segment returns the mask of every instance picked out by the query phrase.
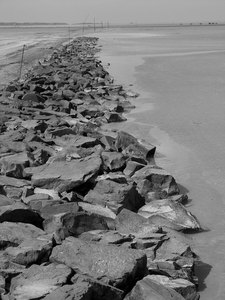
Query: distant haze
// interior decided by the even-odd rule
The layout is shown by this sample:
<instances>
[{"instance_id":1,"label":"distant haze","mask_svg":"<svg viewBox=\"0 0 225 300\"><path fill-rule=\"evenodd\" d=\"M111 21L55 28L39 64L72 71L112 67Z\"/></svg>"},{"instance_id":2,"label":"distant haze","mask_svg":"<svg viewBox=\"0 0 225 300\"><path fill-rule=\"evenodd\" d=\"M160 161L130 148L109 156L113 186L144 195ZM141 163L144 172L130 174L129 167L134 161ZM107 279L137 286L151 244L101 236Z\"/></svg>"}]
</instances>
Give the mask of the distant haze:
<instances>
[{"instance_id":1,"label":"distant haze","mask_svg":"<svg viewBox=\"0 0 225 300\"><path fill-rule=\"evenodd\" d=\"M93 22L94 18L98 22L123 23L174 23L185 22L225 22L225 0L0 0L0 22L64 22L68 23L89 22Z\"/></svg>"}]
</instances>

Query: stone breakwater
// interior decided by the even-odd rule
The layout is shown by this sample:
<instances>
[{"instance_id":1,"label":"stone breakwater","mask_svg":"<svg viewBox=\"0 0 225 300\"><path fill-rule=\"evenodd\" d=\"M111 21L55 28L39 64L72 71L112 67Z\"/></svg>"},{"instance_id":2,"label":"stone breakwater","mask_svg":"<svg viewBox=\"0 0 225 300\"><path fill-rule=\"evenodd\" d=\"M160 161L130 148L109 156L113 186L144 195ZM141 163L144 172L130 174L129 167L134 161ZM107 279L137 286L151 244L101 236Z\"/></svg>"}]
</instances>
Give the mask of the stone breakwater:
<instances>
[{"instance_id":1,"label":"stone breakwater","mask_svg":"<svg viewBox=\"0 0 225 300\"><path fill-rule=\"evenodd\" d=\"M82 38L76 39L52 53L51 57L41 62L28 73L23 80L12 82L0 92L0 251L0 292L2 300L51 299L145 300L152 299L177 299L198 300L197 286L198 282L194 272L195 264L198 258L191 248L183 231L201 231L200 223L184 206L187 201L187 195L180 194L178 186L173 176L155 164L154 157L156 147L123 131L112 131L104 129L104 124L124 121L123 112L133 108L128 98L138 96L115 83L96 56L98 49L96 38Z\"/></svg>"}]
</instances>

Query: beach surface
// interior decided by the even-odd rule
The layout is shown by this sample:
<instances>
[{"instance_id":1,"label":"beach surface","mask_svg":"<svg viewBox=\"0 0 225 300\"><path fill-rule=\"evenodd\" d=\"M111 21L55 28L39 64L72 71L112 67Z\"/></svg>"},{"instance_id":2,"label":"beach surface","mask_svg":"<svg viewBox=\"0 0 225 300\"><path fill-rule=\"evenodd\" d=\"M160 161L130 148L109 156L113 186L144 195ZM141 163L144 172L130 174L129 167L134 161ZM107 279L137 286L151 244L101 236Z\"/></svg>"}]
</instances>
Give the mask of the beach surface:
<instances>
[{"instance_id":1,"label":"beach surface","mask_svg":"<svg viewBox=\"0 0 225 300\"><path fill-rule=\"evenodd\" d=\"M38 61L48 57L54 49L58 49L63 44L69 42L70 38L75 37L81 34L81 30L79 27L57 26L0 26L0 86L3 86L7 84L11 81L19 77L21 72L21 78L33 65L38 64ZM24 54L21 53L23 52L23 46L24 48ZM22 67L21 64L21 60L22 60Z\"/></svg>"},{"instance_id":2,"label":"beach surface","mask_svg":"<svg viewBox=\"0 0 225 300\"><path fill-rule=\"evenodd\" d=\"M94 34L99 37L102 48L100 56L105 65L110 62L109 71L114 77L116 81L140 93L140 97L134 101L136 108L126 116L129 120L122 124L115 124L113 127L122 129L149 141L157 146L157 164L171 172L179 183L184 193L188 193L191 200L188 209L197 216L202 226L209 230L191 236L196 251L200 256L204 264L200 266L197 272L200 279L200 287L201 299L208 300L219 300L224 299L225 285L224 287L225 273L224 255L225 241L224 231L225 225L225 184L225 161L224 157L225 141L224 137L225 125L225 83L225 32L223 26L195 26L193 27L157 27L115 30Z\"/></svg>"}]
</instances>

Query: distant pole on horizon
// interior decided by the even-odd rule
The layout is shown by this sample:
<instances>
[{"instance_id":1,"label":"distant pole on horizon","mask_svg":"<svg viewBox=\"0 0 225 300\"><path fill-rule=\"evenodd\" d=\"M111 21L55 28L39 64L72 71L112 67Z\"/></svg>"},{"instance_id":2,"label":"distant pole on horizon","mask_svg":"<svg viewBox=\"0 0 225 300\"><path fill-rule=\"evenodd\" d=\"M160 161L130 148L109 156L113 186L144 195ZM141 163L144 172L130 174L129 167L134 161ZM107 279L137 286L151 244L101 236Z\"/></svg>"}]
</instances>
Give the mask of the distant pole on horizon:
<instances>
[{"instance_id":1,"label":"distant pole on horizon","mask_svg":"<svg viewBox=\"0 0 225 300\"><path fill-rule=\"evenodd\" d=\"M70 42L70 25L68 29L69 37L69 44Z\"/></svg>"},{"instance_id":2,"label":"distant pole on horizon","mask_svg":"<svg viewBox=\"0 0 225 300\"><path fill-rule=\"evenodd\" d=\"M94 19L94 25L93 23L94 27L94 33L96 29L95 24L95 16Z\"/></svg>"},{"instance_id":3,"label":"distant pole on horizon","mask_svg":"<svg viewBox=\"0 0 225 300\"><path fill-rule=\"evenodd\" d=\"M83 22L82 30L82 34L84 34L84 28L85 30L84 24L86 23Z\"/></svg>"},{"instance_id":4,"label":"distant pole on horizon","mask_svg":"<svg viewBox=\"0 0 225 300\"><path fill-rule=\"evenodd\" d=\"M22 51L22 55L20 65L19 74L19 78L18 78L20 81L22 73L22 69L24 57L24 53L26 45L23 45Z\"/></svg>"}]
</instances>

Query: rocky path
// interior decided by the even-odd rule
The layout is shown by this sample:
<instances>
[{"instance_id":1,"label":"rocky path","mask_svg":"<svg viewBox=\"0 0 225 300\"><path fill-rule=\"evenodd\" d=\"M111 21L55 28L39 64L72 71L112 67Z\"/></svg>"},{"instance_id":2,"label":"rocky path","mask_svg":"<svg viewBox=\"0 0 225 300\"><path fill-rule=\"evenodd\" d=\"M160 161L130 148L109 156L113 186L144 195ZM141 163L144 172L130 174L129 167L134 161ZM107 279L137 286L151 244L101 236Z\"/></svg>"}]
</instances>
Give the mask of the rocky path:
<instances>
[{"instance_id":1,"label":"rocky path","mask_svg":"<svg viewBox=\"0 0 225 300\"><path fill-rule=\"evenodd\" d=\"M113 80L94 54L99 51L96 38L81 37L74 40L69 44L54 51L51 57L32 69L23 80L11 83L0 92L0 273L0 293L3 300L49 299L116 300L180 299L195 300L200 299L197 290L197 279L194 273L194 266L198 258L192 250L188 240L183 232L202 230L199 222L184 206L187 201L187 195L181 195L174 177L154 163L155 147L147 142L138 139L123 131L116 132L104 130L102 124L125 121L122 113L132 108L129 98L138 96L133 92L124 90L122 86L113 84Z\"/></svg>"}]
</instances>

